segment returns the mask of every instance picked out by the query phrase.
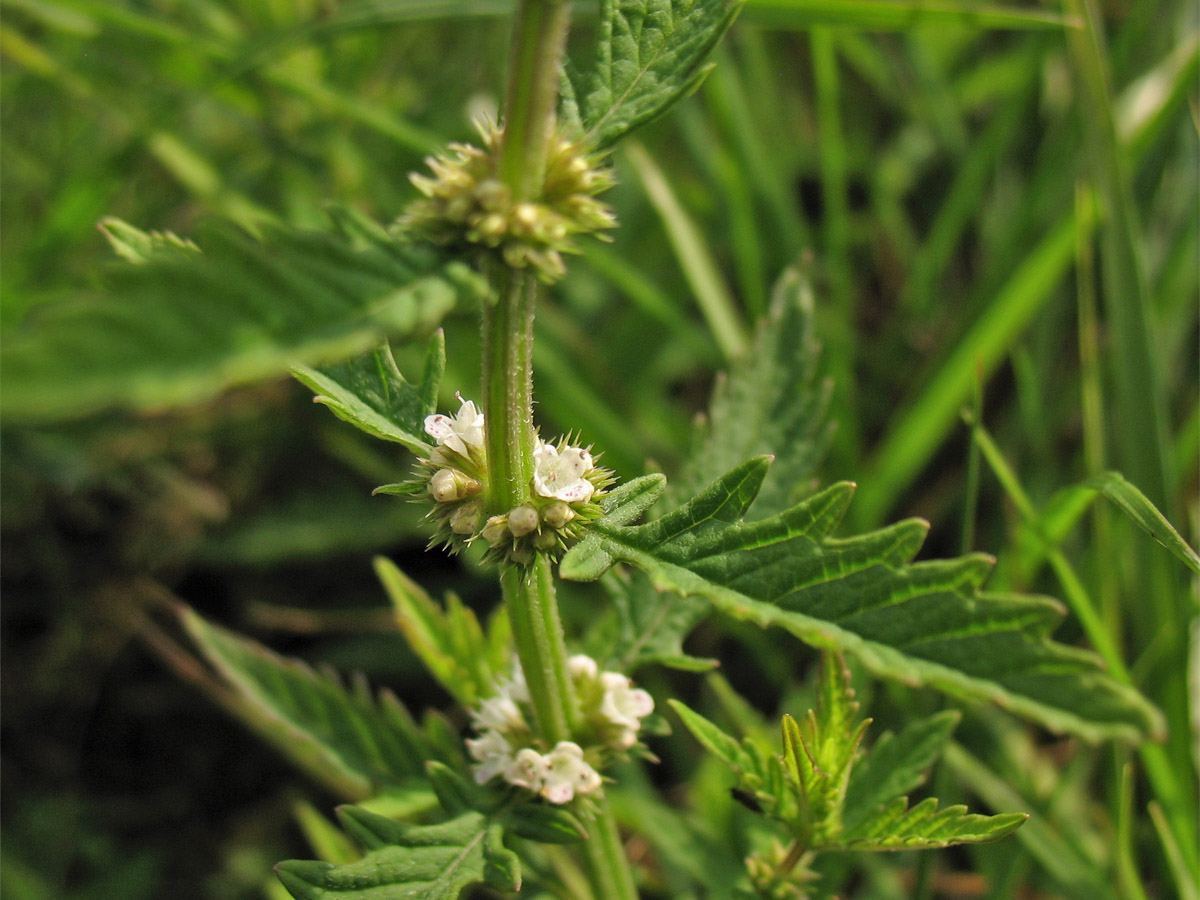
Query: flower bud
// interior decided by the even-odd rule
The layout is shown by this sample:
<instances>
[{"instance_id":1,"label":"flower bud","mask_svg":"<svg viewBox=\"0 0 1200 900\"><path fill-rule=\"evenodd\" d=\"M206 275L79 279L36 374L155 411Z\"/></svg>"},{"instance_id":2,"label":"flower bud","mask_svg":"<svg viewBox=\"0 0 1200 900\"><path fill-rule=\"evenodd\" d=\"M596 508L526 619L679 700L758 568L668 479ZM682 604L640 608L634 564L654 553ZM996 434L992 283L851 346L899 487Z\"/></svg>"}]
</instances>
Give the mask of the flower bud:
<instances>
[{"instance_id":1,"label":"flower bud","mask_svg":"<svg viewBox=\"0 0 1200 900\"><path fill-rule=\"evenodd\" d=\"M531 504L525 504L510 511L508 515L508 527L514 536L521 537L538 529L539 519L537 511Z\"/></svg>"},{"instance_id":2,"label":"flower bud","mask_svg":"<svg viewBox=\"0 0 1200 900\"><path fill-rule=\"evenodd\" d=\"M491 547L497 547L507 541L511 535L508 527L507 516L499 515L488 519L482 530L481 535Z\"/></svg>"},{"instance_id":3,"label":"flower bud","mask_svg":"<svg viewBox=\"0 0 1200 900\"><path fill-rule=\"evenodd\" d=\"M479 481L468 476L459 470L450 468L443 468L434 473L430 480L429 490L434 499L440 503L454 502L478 494L482 487Z\"/></svg>"},{"instance_id":4,"label":"flower bud","mask_svg":"<svg viewBox=\"0 0 1200 900\"><path fill-rule=\"evenodd\" d=\"M462 535L473 535L478 528L482 515L483 505L481 500L473 500L458 507L450 516L449 523L451 529L454 533Z\"/></svg>"},{"instance_id":5,"label":"flower bud","mask_svg":"<svg viewBox=\"0 0 1200 900\"><path fill-rule=\"evenodd\" d=\"M554 550L558 547L560 539L556 531L552 529L547 529L534 534L532 540L533 544L536 549L544 551Z\"/></svg>"},{"instance_id":6,"label":"flower bud","mask_svg":"<svg viewBox=\"0 0 1200 900\"><path fill-rule=\"evenodd\" d=\"M543 514L544 521L553 528L561 528L575 518L576 513L567 503L560 501L555 501L546 508Z\"/></svg>"}]
</instances>

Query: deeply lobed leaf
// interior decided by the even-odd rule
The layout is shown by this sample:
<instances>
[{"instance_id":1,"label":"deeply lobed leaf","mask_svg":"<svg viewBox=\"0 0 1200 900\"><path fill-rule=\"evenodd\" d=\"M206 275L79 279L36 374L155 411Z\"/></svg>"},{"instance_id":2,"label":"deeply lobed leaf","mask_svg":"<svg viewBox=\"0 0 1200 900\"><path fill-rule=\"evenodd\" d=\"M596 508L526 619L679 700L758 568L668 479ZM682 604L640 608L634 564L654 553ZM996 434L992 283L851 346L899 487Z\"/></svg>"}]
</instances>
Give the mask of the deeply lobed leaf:
<instances>
[{"instance_id":1,"label":"deeply lobed leaf","mask_svg":"<svg viewBox=\"0 0 1200 900\"><path fill-rule=\"evenodd\" d=\"M351 807L340 810L344 827L371 852L358 862L340 865L311 861L287 861L275 867L281 881L296 900L455 900L466 886L482 883L501 891L519 890L522 881L518 857L503 845L501 827L480 812L468 812L440 824L420 825L401 823Z\"/></svg>"},{"instance_id":2,"label":"deeply lobed leaf","mask_svg":"<svg viewBox=\"0 0 1200 900\"><path fill-rule=\"evenodd\" d=\"M247 724L313 776L348 798L365 798L382 786L425 776L425 760L436 754L401 702L386 691L376 701L361 683L350 692L331 676L318 673L299 660L282 657L255 642L207 622L188 608L180 614L189 634L232 690L231 706Z\"/></svg>"},{"instance_id":3,"label":"deeply lobed leaf","mask_svg":"<svg viewBox=\"0 0 1200 900\"><path fill-rule=\"evenodd\" d=\"M1050 641L1047 635L1061 615L1059 604L1046 598L982 593L981 588L992 562L981 554L950 561L911 563L926 528L922 522L908 522L846 539L830 537L853 493L853 485L834 485L776 516L753 522L742 519L767 474L770 460L761 457L735 468L675 512L641 526L626 526L629 515L618 503L563 560L559 569L564 578L582 580L598 577L612 562L625 561L646 572L657 589L705 597L718 609L737 618L786 629L813 646L853 653L875 674L917 685L931 685L956 696L995 703L1057 731L1074 733L1092 741L1112 737L1135 741L1162 732L1161 715L1138 694L1105 674L1092 654Z\"/></svg>"},{"instance_id":4,"label":"deeply lobed leaf","mask_svg":"<svg viewBox=\"0 0 1200 900\"><path fill-rule=\"evenodd\" d=\"M445 367L445 338L439 330L430 341L421 383L413 386L400 372L387 343L360 357L342 363L316 369L305 366L294 366L291 371L296 378L316 393L314 401L325 405L339 418L378 438L399 443L416 454L425 455L432 449L424 429L424 418L436 411L437 393Z\"/></svg>"},{"instance_id":5,"label":"deeply lobed leaf","mask_svg":"<svg viewBox=\"0 0 1200 900\"><path fill-rule=\"evenodd\" d=\"M4 343L2 411L9 422L47 422L73 418L114 407L153 410L207 400L229 387L283 374L289 366L360 353L386 337L408 339L429 333L459 299L482 296L483 282L459 263L449 263L431 250L395 241L354 221L352 234L340 235L273 228L261 242L231 229L216 229L201 238L200 254L147 239L129 252L145 252L139 263L114 266L105 294L38 308L23 328L11 329Z\"/></svg>"}]
</instances>

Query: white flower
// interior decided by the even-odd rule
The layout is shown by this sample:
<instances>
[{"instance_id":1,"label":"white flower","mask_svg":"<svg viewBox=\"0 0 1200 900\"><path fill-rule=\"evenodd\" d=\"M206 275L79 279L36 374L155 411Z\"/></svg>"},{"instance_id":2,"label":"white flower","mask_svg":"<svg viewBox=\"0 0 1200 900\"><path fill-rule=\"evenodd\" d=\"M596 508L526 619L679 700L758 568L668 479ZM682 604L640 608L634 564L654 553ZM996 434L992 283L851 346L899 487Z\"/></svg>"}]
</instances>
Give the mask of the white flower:
<instances>
[{"instance_id":1,"label":"white flower","mask_svg":"<svg viewBox=\"0 0 1200 900\"><path fill-rule=\"evenodd\" d=\"M569 446L559 450L556 445L540 441L534 452L535 465L533 484L535 492L541 496L570 503L586 501L592 497L595 486L583 476L593 467L592 456L587 450Z\"/></svg>"},{"instance_id":2,"label":"white flower","mask_svg":"<svg viewBox=\"0 0 1200 900\"><path fill-rule=\"evenodd\" d=\"M482 737L476 740L469 739L465 742L471 757L480 763L475 769L475 779L477 783L483 784L512 765L514 761L509 744L500 732L493 730L486 730Z\"/></svg>"},{"instance_id":3,"label":"white flower","mask_svg":"<svg viewBox=\"0 0 1200 900\"><path fill-rule=\"evenodd\" d=\"M585 654L578 654L570 657L567 661L568 672L574 681L593 681L597 677L598 667L595 660Z\"/></svg>"},{"instance_id":4,"label":"white flower","mask_svg":"<svg viewBox=\"0 0 1200 900\"><path fill-rule=\"evenodd\" d=\"M543 757L542 785L539 792L544 798L553 803L560 804L567 803L577 794L586 794L597 790L601 785L601 779L597 772L584 760L582 749L576 743L564 741L558 743L552 751Z\"/></svg>"},{"instance_id":5,"label":"white flower","mask_svg":"<svg viewBox=\"0 0 1200 900\"><path fill-rule=\"evenodd\" d=\"M547 766L545 758L532 748L524 748L518 752L514 760L504 771L504 778L511 784L537 792L541 790Z\"/></svg>"},{"instance_id":6,"label":"white flower","mask_svg":"<svg viewBox=\"0 0 1200 900\"><path fill-rule=\"evenodd\" d=\"M606 672L601 675L601 683L604 689L604 694L600 708L601 714L613 724L636 732L639 727L641 718L650 714L654 708L653 698L646 691L632 688L632 683L628 677L614 672Z\"/></svg>"},{"instance_id":7,"label":"white flower","mask_svg":"<svg viewBox=\"0 0 1200 900\"><path fill-rule=\"evenodd\" d=\"M484 416L472 401L462 399L461 395L455 394L461 404L459 412L452 418L439 414L427 416L424 421L424 430L436 440L439 448L444 447L464 457L469 457L471 448L482 450L484 446Z\"/></svg>"},{"instance_id":8,"label":"white flower","mask_svg":"<svg viewBox=\"0 0 1200 900\"><path fill-rule=\"evenodd\" d=\"M506 693L502 693L497 696L486 699L480 705L479 709L472 713L473 722L478 730L494 729L501 732L524 727L524 719L520 710L512 698Z\"/></svg>"}]
</instances>

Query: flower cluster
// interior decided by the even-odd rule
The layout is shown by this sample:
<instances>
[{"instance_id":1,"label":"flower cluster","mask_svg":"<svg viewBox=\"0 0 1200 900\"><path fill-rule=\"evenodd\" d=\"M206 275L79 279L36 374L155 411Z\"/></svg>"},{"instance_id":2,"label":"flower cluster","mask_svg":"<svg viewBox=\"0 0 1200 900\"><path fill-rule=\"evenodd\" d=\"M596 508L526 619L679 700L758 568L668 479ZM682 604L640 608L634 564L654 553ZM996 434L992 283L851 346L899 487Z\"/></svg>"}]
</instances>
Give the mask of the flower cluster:
<instances>
[{"instance_id":1,"label":"flower cluster","mask_svg":"<svg viewBox=\"0 0 1200 900\"><path fill-rule=\"evenodd\" d=\"M600 789L602 782L597 770L614 757L635 746L641 719L653 712L654 702L646 691L634 688L627 677L615 672L600 672L594 659L578 654L567 662L579 704L581 725L577 737L583 744L562 740L550 749L537 739L531 727L532 714L528 689L518 663L512 678L500 684L498 694L483 701L472 713L472 722L480 737L465 742L475 763L475 780L482 785L499 775L509 784L535 792L552 803L562 804Z\"/></svg>"},{"instance_id":2,"label":"flower cluster","mask_svg":"<svg viewBox=\"0 0 1200 900\"><path fill-rule=\"evenodd\" d=\"M530 501L506 512L486 518L483 496L488 474L484 417L473 402L459 396L460 410L455 416L431 415L424 420L425 430L437 443L427 459L421 461L420 492L434 503L430 516L438 525L431 545L443 545L454 552L472 541L481 540L487 545L485 559L529 565L540 552L556 559L581 538L587 524L603 513L597 501L613 481L612 471L597 466L589 449L571 446L566 438L554 443L539 441L535 449Z\"/></svg>"},{"instance_id":3,"label":"flower cluster","mask_svg":"<svg viewBox=\"0 0 1200 900\"><path fill-rule=\"evenodd\" d=\"M556 559L581 538L588 525L604 512L596 501L615 480L612 471L596 465L590 450L573 446L564 438L555 444L539 440L534 452L534 471L531 485L532 495L530 501L503 514L490 517L482 528L481 537L489 544L486 558L496 561L509 560L523 565L531 563L539 551Z\"/></svg>"},{"instance_id":4,"label":"flower cluster","mask_svg":"<svg viewBox=\"0 0 1200 900\"><path fill-rule=\"evenodd\" d=\"M397 223L398 229L422 232L436 242L448 245L466 244L498 253L506 266L517 268L534 267L542 279L550 283L565 274L562 252L575 252L572 235L599 231L615 226L615 218L609 208L594 197L614 183L611 174L589 157L580 143L560 137L551 143L541 195L528 202L516 202L498 174L503 132L493 124L479 124L484 148L458 143L449 145L449 153L426 159L433 177L415 174L409 177L423 196L413 203Z\"/></svg>"},{"instance_id":5,"label":"flower cluster","mask_svg":"<svg viewBox=\"0 0 1200 900\"><path fill-rule=\"evenodd\" d=\"M427 495L435 503L430 515L437 523L437 530L430 545L442 544L453 551L477 534L484 517L482 493L487 476L487 464L483 415L474 403L456 394L460 404L459 412L453 417L438 414L426 417L424 424L425 432L435 439L436 444L429 457L421 463L427 474Z\"/></svg>"}]
</instances>

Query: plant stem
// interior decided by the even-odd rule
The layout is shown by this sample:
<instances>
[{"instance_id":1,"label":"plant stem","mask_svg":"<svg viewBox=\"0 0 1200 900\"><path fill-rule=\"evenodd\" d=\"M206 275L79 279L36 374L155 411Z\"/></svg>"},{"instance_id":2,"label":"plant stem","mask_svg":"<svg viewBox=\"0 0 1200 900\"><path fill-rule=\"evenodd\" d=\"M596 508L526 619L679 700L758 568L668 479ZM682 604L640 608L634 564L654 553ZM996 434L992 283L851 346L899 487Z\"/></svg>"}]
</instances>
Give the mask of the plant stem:
<instances>
[{"instance_id":1,"label":"plant stem","mask_svg":"<svg viewBox=\"0 0 1200 900\"><path fill-rule=\"evenodd\" d=\"M504 122L504 142L500 164L500 177L513 193L513 200L520 201L534 199L541 190L548 150L553 135L559 73L570 19L570 0L521 0L516 13Z\"/></svg>"},{"instance_id":2,"label":"plant stem","mask_svg":"<svg viewBox=\"0 0 1200 900\"><path fill-rule=\"evenodd\" d=\"M566 651L550 563L540 555L529 569L507 566L500 579L518 654L527 683L539 733L552 745L570 739L575 709L573 696L566 665Z\"/></svg>"},{"instance_id":3,"label":"plant stem","mask_svg":"<svg viewBox=\"0 0 1200 900\"><path fill-rule=\"evenodd\" d=\"M532 419L532 366L533 320L538 284L536 276L528 271L496 266L491 276L497 298L494 303L485 303L483 318L483 391L489 476L487 500L488 514L503 514L528 500L533 469L534 429Z\"/></svg>"},{"instance_id":4,"label":"plant stem","mask_svg":"<svg viewBox=\"0 0 1200 900\"><path fill-rule=\"evenodd\" d=\"M486 501L489 514L502 514L530 500L535 434L532 418L532 375L533 317L540 285L534 272L495 265L490 274L495 300L485 305L483 320L483 393L489 473ZM537 200L542 190L547 159L554 132L558 79L570 16L570 0L518 0L498 174L517 202ZM525 676L539 734L550 744L572 739L576 705L566 663L566 651L550 562L541 555L526 569L508 563L502 570L501 583L520 663ZM608 802L602 795L595 797L583 854L594 895L601 900L637 900L636 888Z\"/></svg>"},{"instance_id":5,"label":"plant stem","mask_svg":"<svg viewBox=\"0 0 1200 900\"><path fill-rule=\"evenodd\" d=\"M638 896L614 816L606 799L598 798L595 815L586 821L589 837L583 844L585 868L591 882L594 895L598 900L637 900Z\"/></svg>"}]
</instances>

